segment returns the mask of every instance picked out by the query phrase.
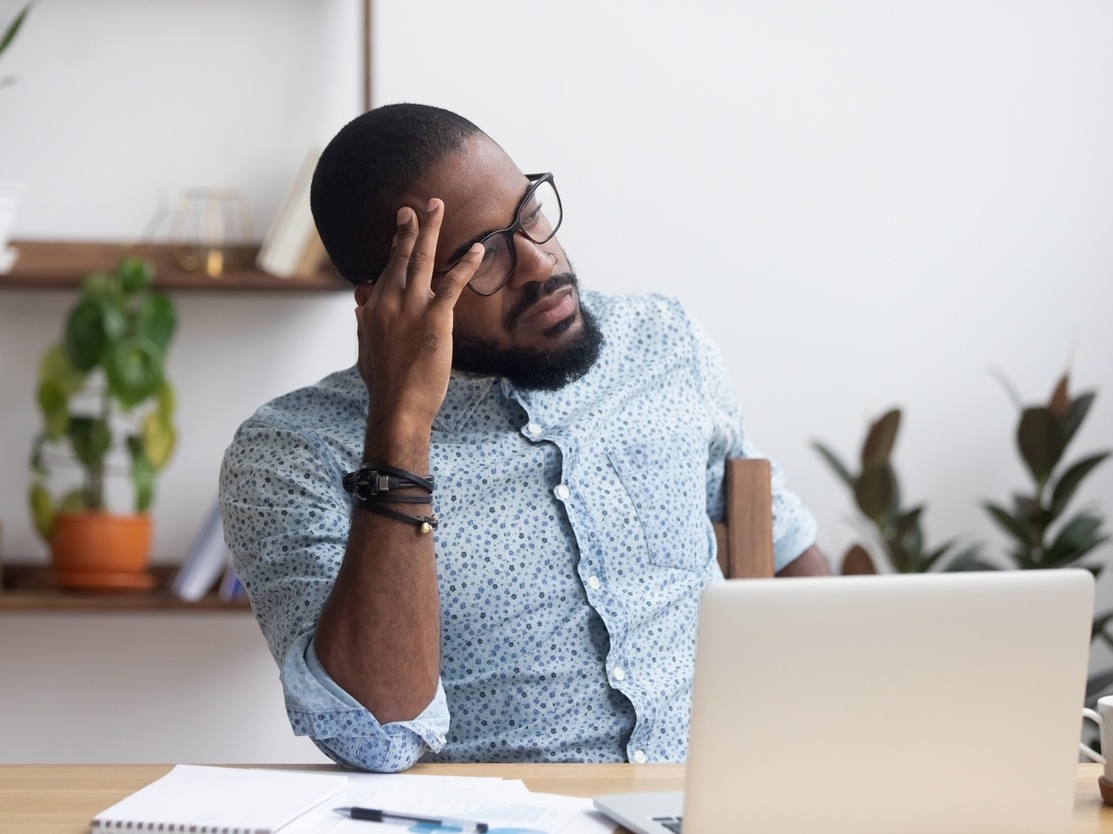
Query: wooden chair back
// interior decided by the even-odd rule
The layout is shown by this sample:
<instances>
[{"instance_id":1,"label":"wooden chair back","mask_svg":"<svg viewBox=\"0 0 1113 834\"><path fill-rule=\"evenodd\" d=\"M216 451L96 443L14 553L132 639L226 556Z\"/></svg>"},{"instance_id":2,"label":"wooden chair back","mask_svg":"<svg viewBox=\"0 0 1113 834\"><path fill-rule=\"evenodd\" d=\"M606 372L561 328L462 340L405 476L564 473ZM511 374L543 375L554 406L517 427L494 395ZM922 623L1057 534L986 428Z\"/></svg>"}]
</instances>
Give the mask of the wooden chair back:
<instances>
[{"instance_id":1,"label":"wooden chair back","mask_svg":"<svg viewBox=\"0 0 1113 834\"><path fill-rule=\"evenodd\" d=\"M769 460L733 458L726 461L724 479L725 501L723 521L714 523L718 547L718 558L724 575L728 578L773 577L772 505Z\"/></svg>"}]
</instances>

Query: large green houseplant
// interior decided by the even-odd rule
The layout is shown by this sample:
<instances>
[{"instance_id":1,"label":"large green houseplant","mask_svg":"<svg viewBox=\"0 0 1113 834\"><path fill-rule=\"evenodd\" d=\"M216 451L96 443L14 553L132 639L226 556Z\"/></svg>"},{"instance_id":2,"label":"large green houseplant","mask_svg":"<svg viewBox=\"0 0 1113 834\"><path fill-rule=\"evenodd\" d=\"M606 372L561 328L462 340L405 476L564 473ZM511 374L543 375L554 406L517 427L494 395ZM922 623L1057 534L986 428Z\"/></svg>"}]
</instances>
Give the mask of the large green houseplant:
<instances>
[{"instance_id":1,"label":"large green houseplant","mask_svg":"<svg viewBox=\"0 0 1113 834\"><path fill-rule=\"evenodd\" d=\"M860 470L852 471L831 448L817 441L812 444L839 478L850 490L856 506L865 522L863 528L868 545L854 543L842 557L843 574L875 573L878 569L872 550L891 571L906 573L927 572L948 560L965 561L976 557L978 545L968 545L956 553L954 539L933 547L928 546L921 522L926 505L903 506L898 476L891 460L901 421L901 410L894 407L869 425L860 453Z\"/></svg>"},{"instance_id":2,"label":"large green houseplant","mask_svg":"<svg viewBox=\"0 0 1113 834\"><path fill-rule=\"evenodd\" d=\"M31 460L30 506L37 531L50 544L59 585L84 586L115 585L137 587L144 585L150 545L150 520L147 513L152 501L156 473L165 466L175 446L174 392L164 373L165 356L176 326L176 312L168 297L151 289L155 271L149 261L126 256L112 272L94 272L83 283L79 298L67 317L60 340L47 348L40 362L37 399L44 427L35 440ZM131 478L134 513L110 514L106 497L106 479L113 474L125 474Z\"/></svg>"}]
</instances>

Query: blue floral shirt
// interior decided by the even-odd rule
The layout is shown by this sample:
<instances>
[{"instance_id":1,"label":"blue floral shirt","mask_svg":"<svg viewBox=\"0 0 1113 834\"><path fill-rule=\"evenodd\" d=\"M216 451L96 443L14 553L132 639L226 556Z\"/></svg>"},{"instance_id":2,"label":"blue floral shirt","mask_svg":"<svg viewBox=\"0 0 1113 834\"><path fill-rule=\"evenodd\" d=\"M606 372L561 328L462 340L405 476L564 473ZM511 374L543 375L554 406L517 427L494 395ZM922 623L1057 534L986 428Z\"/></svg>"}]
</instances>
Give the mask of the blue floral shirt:
<instances>
[{"instance_id":1,"label":"blue floral shirt","mask_svg":"<svg viewBox=\"0 0 1113 834\"><path fill-rule=\"evenodd\" d=\"M583 378L558 391L518 391L505 380L454 372L432 432L431 469L437 483L433 507L443 521L434 535L441 606L441 675L436 697L415 720L382 725L324 672L313 651L313 629L343 559L352 510L340 479L360 463L368 409L368 393L355 367L270 402L242 425L224 457L220 493L225 535L262 630L277 662L291 724L340 763L368 770L399 771L418 761L683 761L686 756L697 604L701 588L721 579L710 518L721 518L723 465L726 456L757 456L743 432L738 406L717 351L675 300L659 296L611 297L584 291L583 302L596 314L606 339L598 362ZM773 467L775 566L780 569L814 542L816 524Z\"/></svg>"}]
</instances>

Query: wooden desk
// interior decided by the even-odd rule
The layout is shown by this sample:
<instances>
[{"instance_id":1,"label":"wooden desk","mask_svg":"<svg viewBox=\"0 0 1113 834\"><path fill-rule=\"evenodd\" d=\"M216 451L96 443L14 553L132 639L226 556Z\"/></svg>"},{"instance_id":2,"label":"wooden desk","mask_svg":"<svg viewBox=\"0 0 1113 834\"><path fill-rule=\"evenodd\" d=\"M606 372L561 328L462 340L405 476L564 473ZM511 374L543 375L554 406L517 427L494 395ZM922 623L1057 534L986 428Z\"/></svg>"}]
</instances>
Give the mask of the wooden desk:
<instances>
[{"instance_id":1,"label":"wooden desk","mask_svg":"<svg viewBox=\"0 0 1113 834\"><path fill-rule=\"evenodd\" d=\"M7 834L87 834L90 820L97 813L168 772L171 765L0 765L0 832ZM407 772L415 774L443 774L521 778L531 790L582 796L621 791L673 790L682 788L683 765L573 765L545 764L541 765L419 765ZM1102 804L1097 786L1100 765L1079 765L1074 820L1070 834L1113 834L1113 809ZM339 770L327 765L302 767L317 770Z\"/></svg>"}]
</instances>

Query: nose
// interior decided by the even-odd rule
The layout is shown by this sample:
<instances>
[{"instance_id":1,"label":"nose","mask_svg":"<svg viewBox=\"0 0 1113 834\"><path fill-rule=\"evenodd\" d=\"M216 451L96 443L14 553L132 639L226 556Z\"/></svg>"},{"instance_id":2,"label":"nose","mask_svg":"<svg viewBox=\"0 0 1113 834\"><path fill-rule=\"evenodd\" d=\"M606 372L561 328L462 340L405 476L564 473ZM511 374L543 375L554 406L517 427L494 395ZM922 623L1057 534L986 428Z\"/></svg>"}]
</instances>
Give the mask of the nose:
<instances>
[{"instance_id":1,"label":"nose","mask_svg":"<svg viewBox=\"0 0 1113 834\"><path fill-rule=\"evenodd\" d=\"M510 283L516 287L533 282L543 282L552 276L559 259L553 252L549 251L546 247L551 244L552 240L545 244L536 244L523 234L519 233L513 236L516 265Z\"/></svg>"}]
</instances>

